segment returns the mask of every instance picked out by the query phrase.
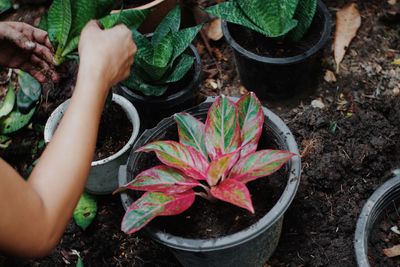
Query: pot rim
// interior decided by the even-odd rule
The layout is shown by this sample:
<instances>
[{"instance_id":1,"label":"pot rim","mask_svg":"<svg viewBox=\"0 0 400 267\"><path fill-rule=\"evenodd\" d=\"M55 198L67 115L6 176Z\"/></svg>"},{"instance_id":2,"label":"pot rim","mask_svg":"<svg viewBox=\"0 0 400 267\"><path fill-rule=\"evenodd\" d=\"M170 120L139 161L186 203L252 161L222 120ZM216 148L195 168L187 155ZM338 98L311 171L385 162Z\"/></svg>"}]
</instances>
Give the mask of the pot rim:
<instances>
[{"instance_id":1,"label":"pot rim","mask_svg":"<svg viewBox=\"0 0 400 267\"><path fill-rule=\"evenodd\" d=\"M136 109L131 102L130 102L122 96L113 93L112 97L112 101L117 104L123 109L125 113L132 125L133 130L129 139L127 143L118 151L114 154L106 158L95 161L92 161L91 165L92 167L96 166L101 165L114 160L118 158L130 149L139 133L140 125L140 121L138 113ZM70 103L70 99L67 99L54 110L48 119L45 126L44 134L44 138L46 145L50 142L53 135L62 117L66 111Z\"/></svg>"},{"instance_id":2,"label":"pot rim","mask_svg":"<svg viewBox=\"0 0 400 267\"><path fill-rule=\"evenodd\" d=\"M175 93L165 97L166 96L153 97L155 96L144 96L136 93L135 91L128 88L120 83L118 85L125 95L126 93L129 97L133 98L139 101L147 103L156 104L160 103L161 104L166 105L165 103L173 102L182 97L186 97L180 102L184 102L186 98L190 97L193 91L197 88L200 81L202 70L201 65L201 61L200 56L197 51L193 44L190 44L189 48L195 59L194 63L194 73L193 77L189 83L183 88L179 91ZM148 36L152 36L153 33L145 35Z\"/></svg>"},{"instance_id":3,"label":"pot rim","mask_svg":"<svg viewBox=\"0 0 400 267\"><path fill-rule=\"evenodd\" d=\"M296 63L301 62L317 53L318 51L322 49L330 37L331 31L331 17L329 12L325 4L320 0L318 0L317 11L321 13L322 19L324 24L321 36L318 42L302 54L290 57L282 57L284 58L275 57L261 56L247 50L243 47L237 43L231 35L228 28L228 23L225 21L222 22L222 30L225 38L231 47L244 56L253 60L269 64L274 64L287 65Z\"/></svg>"},{"instance_id":4,"label":"pot rim","mask_svg":"<svg viewBox=\"0 0 400 267\"><path fill-rule=\"evenodd\" d=\"M379 219L385 209L389 204L390 206L392 200L400 197L400 174L391 179L387 181L378 188L374 192L369 198L364 205L362 210L358 218L356 228L354 239L353 239L356 260L359 267L370 267L368 256L368 242L370 233L377 219Z\"/></svg>"},{"instance_id":5,"label":"pot rim","mask_svg":"<svg viewBox=\"0 0 400 267\"><path fill-rule=\"evenodd\" d=\"M276 223L283 215L293 200L297 191L300 182L301 168L301 161L300 156L295 156L288 162L288 181L284 191L281 196L272 209L254 224L245 229L233 234L217 238L209 239L193 239L180 237L147 227L145 229L150 235L153 238L158 242L172 248L186 251L197 252L202 252L220 250L236 246L246 242L256 237ZM264 114L271 125L281 132L286 146L285 148L293 153L299 155L298 147L292 134L287 126L278 116L268 109L263 107ZM154 131L161 131L170 126L169 122L173 121L173 116L163 120L154 128L143 133L142 137L145 143L149 140ZM208 110L210 103L216 98L208 98L205 102L198 107L187 110L193 114L195 109L201 109L196 113L205 112ZM129 199L127 193L121 193L121 199L125 209ZM130 162L132 157L136 157L133 152L136 146L139 146L140 136L134 146L128 162ZM230 99L236 102L239 98L230 97ZM120 185L124 184L128 181L120 181Z\"/></svg>"}]
</instances>

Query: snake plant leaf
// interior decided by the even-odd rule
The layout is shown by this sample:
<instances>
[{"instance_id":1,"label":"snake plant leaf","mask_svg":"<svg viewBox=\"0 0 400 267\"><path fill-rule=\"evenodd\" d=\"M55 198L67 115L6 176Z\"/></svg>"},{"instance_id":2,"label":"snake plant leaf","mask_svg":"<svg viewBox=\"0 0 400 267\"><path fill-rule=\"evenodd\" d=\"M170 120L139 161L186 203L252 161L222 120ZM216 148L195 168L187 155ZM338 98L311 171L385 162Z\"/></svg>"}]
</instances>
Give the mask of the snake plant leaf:
<instances>
[{"instance_id":1,"label":"snake plant leaf","mask_svg":"<svg viewBox=\"0 0 400 267\"><path fill-rule=\"evenodd\" d=\"M308 30L313 20L317 7L317 0L299 0L299 1L294 17L298 22L298 25L291 31L289 33L288 37L295 42L300 41Z\"/></svg>"},{"instance_id":2,"label":"snake plant leaf","mask_svg":"<svg viewBox=\"0 0 400 267\"><path fill-rule=\"evenodd\" d=\"M189 71L193 65L194 61L193 57L186 54L182 54L174 64L174 66L171 73L167 73L167 77L166 75L165 78L160 81L160 83L170 83L180 81Z\"/></svg>"},{"instance_id":3,"label":"snake plant leaf","mask_svg":"<svg viewBox=\"0 0 400 267\"><path fill-rule=\"evenodd\" d=\"M256 151L261 134L264 120L264 115L261 104L255 94L251 92L240 99L237 103L240 129L241 133L241 157L244 157Z\"/></svg>"},{"instance_id":4,"label":"snake plant leaf","mask_svg":"<svg viewBox=\"0 0 400 267\"><path fill-rule=\"evenodd\" d=\"M177 124L178 128L179 138L179 142L184 145L189 146L195 149L203 155L206 160L208 156L207 151L205 146L204 135L205 126L203 122L200 121L188 113L184 112L174 114L174 118Z\"/></svg>"},{"instance_id":5,"label":"snake plant leaf","mask_svg":"<svg viewBox=\"0 0 400 267\"><path fill-rule=\"evenodd\" d=\"M96 18L97 1L81 0L70 0L71 2L71 28L69 33L68 40L70 40L80 35L81 32L85 25L92 19Z\"/></svg>"},{"instance_id":6,"label":"snake plant leaf","mask_svg":"<svg viewBox=\"0 0 400 267\"><path fill-rule=\"evenodd\" d=\"M20 70L16 73L18 73L18 77L19 89L17 95L17 106L19 110L23 113L28 113L33 106L37 103L40 97L41 93L41 86L39 82L33 77L29 74Z\"/></svg>"},{"instance_id":7,"label":"snake plant leaf","mask_svg":"<svg viewBox=\"0 0 400 267\"><path fill-rule=\"evenodd\" d=\"M206 12L214 16L222 19L231 23L238 24L246 27L262 34L265 34L264 30L251 21L243 11L237 2L229 1L231 2L225 2L206 8Z\"/></svg>"},{"instance_id":8,"label":"snake plant leaf","mask_svg":"<svg viewBox=\"0 0 400 267\"><path fill-rule=\"evenodd\" d=\"M10 134L19 130L28 125L36 110L36 108L32 108L29 113L25 114L23 114L17 110L14 110L5 117L1 118L0 121L0 134L5 135Z\"/></svg>"},{"instance_id":9,"label":"snake plant leaf","mask_svg":"<svg viewBox=\"0 0 400 267\"><path fill-rule=\"evenodd\" d=\"M191 190L182 194L170 195L159 192L147 192L130 206L124 216L121 226L122 231L128 234L133 234L141 229L157 216L166 216L177 215L188 209L193 203L195 199L195 193Z\"/></svg>"},{"instance_id":10,"label":"snake plant leaf","mask_svg":"<svg viewBox=\"0 0 400 267\"><path fill-rule=\"evenodd\" d=\"M173 34L174 53L172 58L171 60L172 62L184 52L190 45L202 27L202 25L198 25L193 27L183 29Z\"/></svg>"},{"instance_id":11,"label":"snake plant leaf","mask_svg":"<svg viewBox=\"0 0 400 267\"><path fill-rule=\"evenodd\" d=\"M236 180L230 179L226 179L218 185L211 188L210 193L216 198L229 203L248 210L252 213L254 213L254 209L252 203L251 197L249 191L246 186L242 183Z\"/></svg>"},{"instance_id":12,"label":"snake plant leaf","mask_svg":"<svg viewBox=\"0 0 400 267\"><path fill-rule=\"evenodd\" d=\"M159 160L166 165L180 170L186 175L197 180L206 180L206 171L208 166L208 162L206 158L199 152L193 148L188 146L183 145L177 142L171 141L155 141L144 146L137 150L137 152L155 152Z\"/></svg>"},{"instance_id":13,"label":"snake plant leaf","mask_svg":"<svg viewBox=\"0 0 400 267\"><path fill-rule=\"evenodd\" d=\"M0 118L2 118L8 115L13 109L15 104L15 100L16 98L14 89L12 85L12 83L9 83L6 96L4 98L0 103Z\"/></svg>"},{"instance_id":14,"label":"snake plant leaf","mask_svg":"<svg viewBox=\"0 0 400 267\"><path fill-rule=\"evenodd\" d=\"M65 47L62 52L61 56L63 57L67 57L67 56L78 48L80 37L80 35L71 39Z\"/></svg>"},{"instance_id":15,"label":"snake plant leaf","mask_svg":"<svg viewBox=\"0 0 400 267\"><path fill-rule=\"evenodd\" d=\"M149 12L149 10L123 10L119 12L111 14L100 19L99 21L103 26L106 29L112 28L114 26L118 24L122 24L126 25L129 29L137 29L147 16Z\"/></svg>"},{"instance_id":16,"label":"snake plant leaf","mask_svg":"<svg viewBox=\"0 0 400 267\"><path fill-rule=\"evenodd\" d=\"M154 53L151 58L152 59L150 64L158 68L162 68L167 67L174 52L173 40L171 34L169 34L162 39L154 49Z\"/></svg>"},{"instance_id":17,"label":"snake plant leaf","mask_svg":"<svg viewBox=\"0 0 400 267\"><path fill-rule=\"evenodd\" d=\"M180 171L174 168L169 167L164 165L159 165L141 172L133 181L124 186L124 188L136 190L158 192L162 192L168 194L173 194L182 193L200 185L198 181L186 176Z\"/></svg>"},{"instance_id":18,"label":"snake plant leaf","mask_svg":"<svg viewBox=\"0 0 400 267\"><path fill-rule=\"evenodd\" d=\"M97 203L95 198L89 194L85 192L84 192L80 198L78 203L74 211L73 216L75 223L84 230L90 225L96 216L97 212Z\"/></svg>"},{"instance_id":19,"label":"snake plant leaf","mask_svg":"<svg viewBox=\"0 0 400 267\"><path fill-rule=\"evenodd\" d=\"M62 50L66 44L68 40L69 33L71 28L72 19L71 4L70 0L54 0L48 11L48 36L55 49L60 50L59 54L61 55Z\"/></svg>"},{"instance_id":20,"label":"snake plant leaf","mask_svg":"<svg viewBox=\"0 0 400 267\"><path fill-rule=\"evenodd\" d=\"M209 109L205 125L205 144L209 155L212 160L216 159L223 155L236 151L240 145L240 130L238 118L238 112L234 103L224 96L220 96L216 100Z\"/></svg>"},{"instance_id":21,"label":"snake plant leaf","mask_svg":"<svg viewBox=\"0 0 400 267\"><path fill-rule=\"evenodd\" d=\"M11 0L0 0L0 14L1 14L6 11L12 8L12 4Z\"/></svg>"},{"instance_id":22,"label":"snake plant leaf","mask_svg":"<svg viewBox=\"0 0 400 267\"><path fill-rule=\"evenodd\" d=\"M241 183L246 183L271 174L278 170L296 154L290 152L281 150L271 150L261 150L240 159L237 163L232 169L230 175L230 179L234 179L243 182Z\"/></svg>"},{"instance_id":23,"label":"snake plant leaf","mask_svg":"<svg viewBox=\"0 0 400 267\"><path fill-rule=\"evenodd\" d=\"M48 31L48 14L46 11L42 16L38 25L38 28L45 31Z\"/></svg>"},{"instance_id":24,"label":"snake plant leaf","mask_svg":"<svg viewBox=\"0 0 400 267\"><path fill-rule=\"evenodd\" d=\"M147 96L160 96L165 93L169 86L165 85L154 85L146 83L142 78L144 76L148 74L137 75L137 73L145 73L145 71L141 71L139 70L140 66L137 65L133 67L134 69L128 79L124 81L123 82L122 84L127 87L141 92L142 93Z\"/></svg>"},{"instance_id":25,"label":"snake plant leaf","mask_svg":"<svg viewBox=\"0 0 400 267\"><path fill-rule=\"evenodd\" d=\"M236 150L235 152L230 153L222 156L216 159L212 160L207 170L207 183L211 186L215 186L219 181L222 177L222 179L226 177L228 172L233 166L239 158L239 154Z\"/></svg>"},{"instance_id":26,"label":"snake plant leaf","mask_svg":"<svg viewBox=\"0 0 400 267\"><path fill-rule=\"evenodd\" d=\"M155 31L151 41L153 45L157 46L161 41L163 39L170 33L174 33L178 32L180 26L181 20L181 13L180 8L181 7L177 6L175 8L171 10L158 26Z\"/></svg>"}]
</instances>

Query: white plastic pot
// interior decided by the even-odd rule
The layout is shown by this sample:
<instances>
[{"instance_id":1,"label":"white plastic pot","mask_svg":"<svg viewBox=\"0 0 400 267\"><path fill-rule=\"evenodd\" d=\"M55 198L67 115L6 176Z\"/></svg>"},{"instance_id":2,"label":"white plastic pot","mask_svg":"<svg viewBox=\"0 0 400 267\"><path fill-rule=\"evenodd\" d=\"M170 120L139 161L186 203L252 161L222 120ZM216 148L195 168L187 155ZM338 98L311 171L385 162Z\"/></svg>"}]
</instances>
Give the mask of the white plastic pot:
<instances>
[{"instance_id":1,"label":"white plastic pot","mask_svg":"<svg viewBox=\"0 0 400 267\"><path fill-rule=\"evenodd\" d=\"M125 98L117 94L113 94L112 101L120 106L125 112L129 120L132 124L132 128L133 128L131 136L127 144L121 149L118 152L107 158L92 162L90 172L85 189L88 193L103 195L112 193L118 186L118 172L120 165L125 164L132 146L139 132L140 122L138 114L135 107ZM63 116L66 111L70 101L70 99L68 99L54 110L46 123L44 133L44 139L46 143L49 143Z\"/></svg>"}]
</instances>

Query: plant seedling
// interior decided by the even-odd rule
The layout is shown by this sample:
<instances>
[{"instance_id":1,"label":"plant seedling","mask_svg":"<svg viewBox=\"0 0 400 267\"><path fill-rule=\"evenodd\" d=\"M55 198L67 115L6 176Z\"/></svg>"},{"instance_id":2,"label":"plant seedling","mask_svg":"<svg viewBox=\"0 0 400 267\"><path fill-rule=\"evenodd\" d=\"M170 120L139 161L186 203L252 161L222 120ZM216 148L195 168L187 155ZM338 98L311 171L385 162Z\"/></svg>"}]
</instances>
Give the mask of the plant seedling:
<instances>
[{"instance_id":1,"label":"plant seedling","mask_svg":"<svg viewBox=\"0 0 400 267\"><path fill-rule=\"evenodd\" d=\"M178 5L165 17L155 31L150 40L133 29L133 35L138 47L138 52L135 59L135 63L130 76L123 84L131 89L137 90L148 96L159 96L165 93L168 88L169 84L181 80L190 69L194 62L194 58L184 53L184 52L190 45L202 26L200 25L193 27L180 30L181 13Z\"/></svg>"},{"instance_id":2,"label":"plant seedling","mask_svg":"<svg viewBox=\"0 0 400 267\"><path fill-rule=\"evenodd\" d=\"M212 201L217 200L225 201L254 213L250 192L246 187L247 183L271 174L279 169L295 155L289 151L267 149L256 151L262 131L264 120L264 115L261 104L254 94L250 93L242 97L236 104L223 96L218 98L209 109L206 122L202 122L187 113L180 113L175 115L179 136L179 142L171 141L155 141L140 148L136 152L154 152L163 165L155 166L140 173L133 181L121 188L126 189L147 191L129 207L123 219L121 228L124 232L131 234L139 230L157 216L177 215L185 211L193 204L196 195Z\"/></svg>"},{"instance_id":3,"label":"plant seedling","mask_svg":"<svg viewBox=\"0 0 400 267\"><path fill-rule=\"evenodd\" d=\"M213 6L206 9L207 12L226 21L244 26L262 34L268 37L278 37L287 36L292 41L300 41L308 30L313 20L317 6L317 0L235 0L231 0Z\"/></svg>"}]
</instances>

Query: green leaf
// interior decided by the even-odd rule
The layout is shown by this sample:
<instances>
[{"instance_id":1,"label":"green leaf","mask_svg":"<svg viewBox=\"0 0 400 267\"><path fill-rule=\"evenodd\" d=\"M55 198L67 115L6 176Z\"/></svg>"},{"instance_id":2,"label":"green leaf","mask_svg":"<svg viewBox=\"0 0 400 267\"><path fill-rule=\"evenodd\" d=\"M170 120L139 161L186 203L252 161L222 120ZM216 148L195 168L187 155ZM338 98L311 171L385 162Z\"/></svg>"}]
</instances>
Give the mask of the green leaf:
<instances>
[{"instance_id":1,"label":"green leaf","mask_svg":"<svg viewBox=\"0 0 400 267\"><path fill-rule=\"evenodd\" d=\"M13 109L15 102L15 98L16 98L14 89L11 82L10 82L8 86L7 93L3 101L0 102L0 118L1 118L8 115Z\"/></svg>"},{"instance_id":2,"label":"green leaf","mask_svg":"<svg viewBox=\"0 0 400 267\"><path fill-rule=\"evenodd\" d=\"M87 23L92 19L96 18L96 15L97 1L79 0L70 0L71 4L71 16L72 18L71 23L71 27L69 35L68 40L70 40L79 36L82 30Z\"/></svg>"},{"instance_id":3,"label":"green leaf","mask_svg":"<svg viewBox=\"0 0 400 267\"><path fill-rule=\"evenodd\" d=\"M317 7L317 0L299 0L299 1L294 17L298 22L298 25L294 29L289 32L289 38L294 41L300 41L308 30L313 20Z\"/></svg>"},{"instance_id":4,"label":"green leaf","mask_svg":"<svg viewBox=\"0 0 400 267\"><path fill-rule=\"evenodd\" d=\"M0 14L12 8L12 4L11 0L0 0Z\"/></svg>"},{"instance_id":5,"label":"green leaf","mask_svg":"<svg viewBox=\"0 0 400 267\"><path fill-rule=\"evenodd\" d=\"M180 8L179 5L178 5L168 13L166 17L164 18L155 31L153 36L152 37L152 44L156 46L160 43L162 39L170 33L174 33L178 31L180 26L181 14Z\"/></svg>"},{"instance_id":6,"label":"green leaf","mask_svg":"<svg viewBox=\"0 0 400 267\"><path fill-rule=\"evenodd\" d=\"M174 118L177 124L178 128L179 138L179 142L184 145L189 146L195 149L199 152L206 158L208 157L204 139L204 131L205 127L204 123L200 121L188 113L184 112L174 114Z\"/></svg>"},{"instance_id":7,"label":"green leaf","mask_svg":"<svg viewBox=\"0 0 400 267\"><path fill-rule=\"evenodd\" d=\"M270 37L275 37L284 35L294 27L296 23L292 19L295 13L298 2L298 0L270 0L266 1L254 0L237 0L238 4L250 20L266 32L271 34Z\"/></svg>"},{"instance_id":8,"label":"green leaf","mask_svg":"<svg viewBox=\"0 0 400 267\"><path fill-rule=\"evenodd\" d=\"M145 61L158 68L162 68L167 67L169 63L172 56L174 52L173 41L172 36L169 34L159 42L157 46L155 46L154 52L150 59L151 63L147 60Z\"/></svg>"},{"instance_id":9,"label":"green leaf","mask_svg":"<svg viewBox=\"0 0 400 267\"><path fill-rule=\"evenodd\" d=\"M9 136L1 135L0 136L0 145L3 144L9 140L10 140L10 137Z\"/></svg>"},{"instance_id":10,"label":"green leaf","mask_svg":"<svg viewBox=\"0 0 400 267\"><path fill-rule=\"evenodd\" d=\"M122 82L122 84L132 90L136 90L142 92L144 95L149 96L159 96L165 93L169 86L165 85L152 85L145 82L138 73L137 70L134 70L128 78L128 79ZM134 69L136 69L140 66L135 66Z\"/></svg>"},{"instance_id":11,"label":"green leaf","mask_svg":"<svg viewBox=\"0 0 400 267\"><path fill-rule=\"evenodd\" d=\"M186 54L182 54L180 58L177 59L179 60L173 64L175 65L171 68L172 72L171 73L167 73L164 77L160 82L161 83L171 83L179 81L184 77L191 68L194 62L194 58L193 57Z\"/></svg>"},{"instance_id":12,"label":"green leaf","mask_svg":"<svg viewBox=\"0 0 400 267\"><path fill-rule=\"evenodd\" d=\"M13 111L7 115L7 116L0 119L0 134L9 134L17 131L29 124L30 121L34 114L36 109L34 108L27 114L23 114L16 110Z\"/></svg>"},{"instance_id":13,"label":"green leaf","mask_svg":"<svg viewBox=\"0 0 400 267\"><path fill-rule=\"evenodd\" d=\"M190 45L202 27L202 25L196 25L198 26L183 29L178 32L174 33L173 36L174 53L172 58L171 61L173 61L181 55Z\"/></svg>"},{"instance_id":14,"label":"green leaf","mask_svg":"<svg viewBox=\"0 0 400 267\"><path fill-rule=\"evenodd\" d=\"M75 37L70 40L69 40L68 44L67 44L62 52L61 56L64 57L65 57L71 53L77 50L79 44L80 36L80 35Z\"/></svg>"},{"instance_id":15,"label":"green leaf","mask_svg":"<svg viewBox=\"0 0 400 267\"><path fill-rule=\"evenodd\" d=\"M124 10L118 13L111 14L100 19L99 21L103 26L103 27L107 29L112 27L118 24L124 24L130 29L137 29L147 16L149 12L149 10Z\"/></svg>"},{"instance_id":16,"label":"green leaf","mask_svg":"<svg viewBox=\"0 0 400 267\"><path fill-rule=\"evenodd\" d=\"M19 88L17 96L17 104L18 108L21 112L26 113L37 103L40 97L41 93L41 86L39 82L33 77L29 74L20 70L18 72L18 76Z\"/></svg>"},{"instance_id":17,"label":"green leaf","mask_svg":"<svg viewBox=\"0 0 400 267\"><path fill-rule=\"evenodd\" d=\"M49 38L52 43L54 48L62 51L68 40L69 33L71 28L72 19L71 8L71 4L70 0L54 0L48 11L48 34ZM61 55L61 52L58 53Z\"/></svg>"},{"instance_id":18,"label":"green leaf","mask_svg":"<svg viewBox=\"0 0 400 267\"><path fill-rule=\"evenodd\" d=\"M48 14L46 11L42 16L39 23L38 28L44 30L44 31L48 31Z\"/></svg>"},{"instance_id":19,"label":"green leaf","mask_svg":"<svg viewBox=\"0 0 400 267\"><path fill-rule=\"evenodd\" d=\"M94 197L89 194L85 192L84 192L81 197L74 211L73 216L75 223L79 226L84 230L91 224L95 217L97 212L97 203Z\"/></svg>"},{"instance_id":20,"label":"green leaf","mask_svg":"<svg viewBox=\"0 0 400 267\"><path fill-rule=\"evenodd\" d=\"M239 158L239 153L235 151L231 153L223 155L217 158L212 160L207 170L207 181L210 186L214 186L219 182L221 178L224 179L229 171L237 161Z\"/></svg>"},{"instance_id":21,"label":"green leaf","mask_svg":"<svg viewBox=\"0 0 400 267\"><path fill-rule=\"evenodd\" d=\"M97 7L96 18L101 18L105 16L110 13L111 10L115 2L115 0L97 0ZM89 1L91 0L87 0Z\"/></svg>"},{"instance_id":22,"label":"green leaf","mask_svg":"<svg viewBox=\"0 0 400 267\"><path fill-rule=\"evenodd\" d=\"M128 234L133 234L141 229L153 219L157 216L168 216L177 215L188 209L193 203L195 199L195 193L191 190L181 194L169 195L159 192L147 192L130 206L126 212L122 221L121 230Z\"/></svg>"},{"instance_id":23,"label":"green leaf","mask_svg":"<svg viewBox=\"0 0 400 267\"><path fill-rule=\"evenodd\" d=\"M77 262L76 267L84 267L83 261L81 257L79 255L78 258Z\"/></svg>"}]
</instances>

